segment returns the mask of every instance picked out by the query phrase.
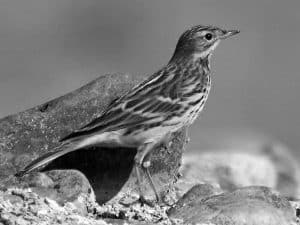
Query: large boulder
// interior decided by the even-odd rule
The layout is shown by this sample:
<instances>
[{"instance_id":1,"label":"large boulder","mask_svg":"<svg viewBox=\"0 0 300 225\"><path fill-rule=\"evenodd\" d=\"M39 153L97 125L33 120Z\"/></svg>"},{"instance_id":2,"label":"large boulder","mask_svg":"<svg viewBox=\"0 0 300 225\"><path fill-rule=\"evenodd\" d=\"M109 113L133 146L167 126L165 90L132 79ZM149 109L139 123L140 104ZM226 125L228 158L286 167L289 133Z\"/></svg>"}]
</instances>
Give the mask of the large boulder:
<instances>
[{"instance_id":1,"label":"large boulder","mask_svg":"<svg viewBox=\"0 0 300 225\"><path fill-rule=\"evenodd\" d=\"M135 85L141 81L141 77L124 74L103 75L86 85L70 93L41 105L16 114L8 116L0 120L0 185L8 186L17 185L19 181L24 188L24 182L28 184L27 187L41 183L40 176L34 176L20 180L16 180L13 175L15 173L33 160L50 151L59 145L59 139L86 124L101 114L101 113L112 101L125 93ZM43 171L62 169L75 169L81 171L87 178L94 190L98 202L103 203L110 200L117 201L122 198L124 193L129 196L132 193L136 193L136 179L133 168L133 159L136 153L136 149L114 148L107 148L91 147L93 148L79 150L68 154L54 161L44 168ZM152 164L150 170L154 180L158 187L162 195L176 179L178 169L180 165L185 142L185 132L183 131L173 135L170 147L166 151L166 146L162 146L156 149L152 155ZM147 179L144 179L143 186L149 198L153 198L154 194L149 187ZM65 171L59 170L57 177L64 177L63 173L68 173ZM67 190L64 190L66 196L70 196L74 193L70 190L71 193L67 194ZM44 178L51 183L53 178ZM73 173L69 173L68 176L73 176ZM75 182L69 177L69 181ZM82 188L86 190L89 188Z\"/></svg>"}]
</instances>

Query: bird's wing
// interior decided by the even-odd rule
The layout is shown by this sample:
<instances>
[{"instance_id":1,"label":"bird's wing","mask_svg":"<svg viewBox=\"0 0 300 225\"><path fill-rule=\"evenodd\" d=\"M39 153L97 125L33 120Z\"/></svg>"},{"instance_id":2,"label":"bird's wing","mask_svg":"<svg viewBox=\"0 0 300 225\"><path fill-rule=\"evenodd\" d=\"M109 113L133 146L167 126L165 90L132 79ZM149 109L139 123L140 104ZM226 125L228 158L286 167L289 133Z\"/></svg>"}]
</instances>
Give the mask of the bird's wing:
<instances>
[{"instance_id":1,"label":"bird's wing","mask_svg":"<svg viewBox=\"0 0 300 225\"><path fill-rule=\"evenodd\" d=\"M61 139L60 141L65 141L74 138L91 134L95 132L99 133L103 132L119 130L121 129L134 127L141 124L147 124L161 121L172 112L179 110L180 106L177 99L176 86L170 84L171 79L174 74L168 74L163 71L159 71L159 72L151 76L143 82L135 87L125 95L114 102L113 102L103 114L78 130Z\"/></svg>"}]
</instances>

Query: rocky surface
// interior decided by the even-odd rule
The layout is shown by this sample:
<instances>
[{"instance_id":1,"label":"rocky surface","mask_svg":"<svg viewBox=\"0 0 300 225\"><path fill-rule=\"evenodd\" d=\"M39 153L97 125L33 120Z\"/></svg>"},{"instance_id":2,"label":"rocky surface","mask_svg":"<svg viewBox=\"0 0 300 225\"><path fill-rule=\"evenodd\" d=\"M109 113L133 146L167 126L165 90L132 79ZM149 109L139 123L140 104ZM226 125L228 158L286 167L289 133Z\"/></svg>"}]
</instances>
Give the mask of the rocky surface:
<instances>
[{"instance_id":1,"label":"rocky surface","mask_svg":"<svg viewBox=\"0 0 300 225\"><path fill-rule=\"evenodd\" d=\"M213 225L286 225L294 225L298 224L299 208L300 203L288 201L277 193L268 188L259 186L242 188L234 191L218 194L212 185L205 184L195 186L190 190L175 204L172 207L155 205L155 207L150 207L146 205L135 204L128 206L124 206L120 204L106 205L99 206L90 198L83 194L78 198L85 203L87 213L83 215L74 202L67 202L62 205L53 200L46 197L42 197L29 189L25 189L11 188L7 190L0 191L0 224L30 225L45 224L65 224L82 225L86 224L95 225L103 224L118 225L152 225L156 224L163 225L184 225L188 224Z\"/></svg>"},{"instance_id":2,"label":"rocky surface","mask_svg":"<svg viewBox=\"0 0 300 225\"><path fill-rule=\"evenodd\" d=\"M51 199L41 197L29 189L21 189L13 188L6 191L0 191L0 224L6 225L9 224L21 225L38 224L91 224L95 224L99 225L106 224L105 221L100 220L96 221L87 214L83 215L77 207L76 204L68 202L63 206L60 205L55 201ZM86 207L89 207L90 203L86 201L87 197L83 195L78 197L79 201L85 202Z\"/></svg>"},{"instance_id":3,"label":"rocky surface","mask_svg":"<svg viewBox=\"0 0 300 225\"><path fill-rule=\"evenodd\" d=\"M156 215L156 220L161 219L158 208L152 208L147 210L147 207L142 209L140 206L131 207L131 212L128 208L127 215L122 207L112 206L105 206L101 207L86 195L82 194L79 196L78 201L84 202L87 213L83 214L75 202L67 202L62 205L51 199L46 197L42 197L34 192L30 189L25 189L11 188L5 191L0 191L0 224L7 225L7 224L22 225L54 224L86 225L102 225L133 224L150 225L154 223L150 222L143 222L136 220L140 218L133 216L143 216L143 220L149 221L154 220L154 215ZM101 219L100 215L104 218L104 214L110 212L106 219ZM110 218L108 217L114 215L115 219Z\"/></svg>"},{"instance_id":4,"label":"rocky surface","mask_svg":"<svg viewBox=\"0 0 300 225\"><path fill-rule=\"evenodd\" d=\"M12 177L12 176L3 183L2 184L2 189L5 190L18 187L19 190L26 189L30 188L31 191L39 195L39 197L46 197L53 200L58 204L63 205L66 203L72 203L77 210L80 215L87 215L87 202L95 202L95 195L93 190L89 182L85 176L81 172L74 170L53 170L45 173L36 173L26 176L20 180ZM81 196L85 196L84 198Z\"/></svg>"},{"instance_id":5,"label":"rocky surface","mask_svg":"<svg viewBox=\"0 0 300 225\"><path fill-rule=\"evenodd\" d=\"M299 224L300 209L299 194L299 164L283 145L273 144L264 145L257 151L245 151L241 148L234 151L210 151L184 154L182 169L178 172L187 135L184 130L173 135L169 149L162 145L153 152L151 170L155 183L157 183L164 202L153 206L143 205L137 202L136 179L132 167L136 149L119 149L97 148L83 149L62 157L47 165L41 172L29 174L19 180L13 176L15 172L37 157L58 146L58 140L72 130L77 128L96 117L111 101L124 93L140 80L135 77L124 74L114 74L100 77L96 80L71 93L37 107L0 120L0 224L31 225L42 224L107 225L151 225L155 224L166 225L184 225L188 224L211 225L254 225ZM154 197L146 178L142 186L150 199Z\"/></svg>"}]
</instances>

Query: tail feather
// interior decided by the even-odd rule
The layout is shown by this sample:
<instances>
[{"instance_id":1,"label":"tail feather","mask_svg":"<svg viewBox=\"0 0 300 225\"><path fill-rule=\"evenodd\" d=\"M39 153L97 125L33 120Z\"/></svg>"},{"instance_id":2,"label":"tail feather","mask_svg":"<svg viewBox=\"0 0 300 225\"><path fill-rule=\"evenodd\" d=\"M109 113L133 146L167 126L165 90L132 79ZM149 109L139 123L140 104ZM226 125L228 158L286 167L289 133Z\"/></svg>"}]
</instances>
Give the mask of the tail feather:
<instances>
[{"instance_id":1,"label":"tail feather","mask_svg":"<svg viewBox=\"0 0 300 225\"><path fill-rule=\"evenodd\" d=\"M57 147L57 150L47 153L33 161L23 169L21 170L14 175L17 177L21 177L30 172L62 156L70 152L77 150L76 146L73 145L75 144L66 143L61 146Z\"/></svg>"}]
</instances>

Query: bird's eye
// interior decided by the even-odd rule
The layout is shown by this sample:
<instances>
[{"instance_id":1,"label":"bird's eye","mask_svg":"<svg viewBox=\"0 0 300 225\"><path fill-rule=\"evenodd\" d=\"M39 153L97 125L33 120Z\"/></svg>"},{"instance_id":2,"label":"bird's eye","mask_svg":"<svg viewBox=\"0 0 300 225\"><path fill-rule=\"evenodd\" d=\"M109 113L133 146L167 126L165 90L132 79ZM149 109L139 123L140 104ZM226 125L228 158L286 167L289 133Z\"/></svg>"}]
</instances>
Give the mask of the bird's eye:
<instances>
[{"instance_id":1,"label":"bird's eye","mask_svg":"<svg viewBox=\"0 0 300 225\"><path fill-rule=\"evenodd\" d=\"M209 41L211 40L213 36L212 35L211 33L207 33L206 35L205 33L205 39Z\"/></svg>"}]
</instances>

